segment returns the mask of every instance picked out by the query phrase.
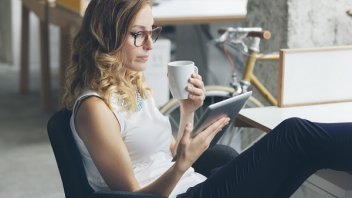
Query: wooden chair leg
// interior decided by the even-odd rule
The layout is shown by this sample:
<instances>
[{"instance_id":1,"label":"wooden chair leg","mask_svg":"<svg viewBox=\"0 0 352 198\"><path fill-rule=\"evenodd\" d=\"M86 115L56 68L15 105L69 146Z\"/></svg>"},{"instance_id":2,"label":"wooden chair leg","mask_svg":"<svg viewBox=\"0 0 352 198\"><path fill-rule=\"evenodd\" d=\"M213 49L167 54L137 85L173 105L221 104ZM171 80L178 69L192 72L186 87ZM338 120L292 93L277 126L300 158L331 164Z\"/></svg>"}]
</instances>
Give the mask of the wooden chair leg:
<instances>
[{"instance_id":1,"label":"wooden chair leg","mask_svg":"<svg viewBox=\"0 0 352 198\"><path fill-rule=\"evenodd\" d=\"M44 21L40 21L40 29L41 49L41 104L42 108L44 111L48 111L51 107L51 84L50 63L50 56L48 28L48 23Z\"/></svg>"},{"instance_id":2,"label":"wooden chair leg","mask_svg":"<svg viewBox=\"0 0 352 198\"><path fill-rule=\"evenodd\" d=\"M22 28L21 35L21 52L20 69L20 73L19 92L21 93L25 93L29 91L29 38L30 34L29 27L29 12L28 8L24 5L22 5L22 20L21 24Z\"/></svg>"}]
</instances>

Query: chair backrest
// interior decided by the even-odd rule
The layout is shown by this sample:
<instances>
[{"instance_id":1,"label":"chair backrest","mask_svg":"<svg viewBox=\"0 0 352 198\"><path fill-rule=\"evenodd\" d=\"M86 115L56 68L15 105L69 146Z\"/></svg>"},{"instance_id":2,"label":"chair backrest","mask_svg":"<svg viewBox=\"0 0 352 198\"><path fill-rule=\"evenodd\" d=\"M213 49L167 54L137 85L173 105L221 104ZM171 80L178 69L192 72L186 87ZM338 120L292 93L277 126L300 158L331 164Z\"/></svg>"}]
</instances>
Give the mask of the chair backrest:
<instances>
[{"instance_id":1,"label":"chair backrest","mask_svg":"<svg viewBox=\"0 0 352 198\"><path fill-rule=\"evenodd\" d=\"M89 197L93 192L93 190L88 183L84 169L82 160L71 131L70 126L70 119L72 112L67 110L60 110L53 115L50 119L47 126L48 135L52 146L60 174L64 189L66 197L70 198Z\"/></svg>"}]
</instances>

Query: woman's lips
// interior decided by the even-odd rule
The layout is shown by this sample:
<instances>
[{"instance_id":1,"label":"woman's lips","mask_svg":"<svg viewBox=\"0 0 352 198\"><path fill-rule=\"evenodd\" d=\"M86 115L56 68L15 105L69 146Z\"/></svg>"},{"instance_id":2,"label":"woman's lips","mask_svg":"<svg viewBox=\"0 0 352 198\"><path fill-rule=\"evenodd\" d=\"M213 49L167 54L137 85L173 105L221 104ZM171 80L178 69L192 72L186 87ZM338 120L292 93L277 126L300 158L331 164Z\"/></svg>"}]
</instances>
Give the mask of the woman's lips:
<instances>
[{"instance_id":1,"label":"woman's lips","mask_svg":"<svg viewBox=\"0 0 352 198\"><path fill-rule=\"evenodd\" d=\"M149 58L149 56L138 56L137 59L138 61L143 62L147 62Z\"/></svg>"}]
</instances>

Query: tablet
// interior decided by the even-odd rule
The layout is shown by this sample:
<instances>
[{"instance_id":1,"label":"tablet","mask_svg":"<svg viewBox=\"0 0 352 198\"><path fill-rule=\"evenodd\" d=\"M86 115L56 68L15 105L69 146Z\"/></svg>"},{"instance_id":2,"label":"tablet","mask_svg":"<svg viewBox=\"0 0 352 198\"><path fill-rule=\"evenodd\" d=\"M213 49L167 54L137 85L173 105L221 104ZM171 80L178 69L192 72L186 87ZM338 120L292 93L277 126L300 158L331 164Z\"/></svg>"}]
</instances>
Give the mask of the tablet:
<instances>
[{"instance_id":1,"label":"tablet","mask_svg":"<svg viewBox=\"0 0 352 198\"><path fill-rule=\"evenodd\" d=\"M230 123L234 121L233 120L246 103L253 91L249 91L235 96L225 100L209 105L196 124L193 130L193 134L195 135L203 130L209 126L221 117L226 116L230 118Z\"/></svg>"}]
</instances>

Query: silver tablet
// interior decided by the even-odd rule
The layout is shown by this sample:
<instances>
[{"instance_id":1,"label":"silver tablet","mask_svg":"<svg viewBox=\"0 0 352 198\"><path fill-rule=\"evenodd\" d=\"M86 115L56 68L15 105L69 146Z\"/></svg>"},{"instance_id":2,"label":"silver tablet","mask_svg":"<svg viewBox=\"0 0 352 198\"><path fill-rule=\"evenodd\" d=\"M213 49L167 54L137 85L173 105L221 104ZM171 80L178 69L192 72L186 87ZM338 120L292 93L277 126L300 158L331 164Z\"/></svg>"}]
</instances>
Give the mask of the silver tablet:
<instances>
[{"instance_id":1,"label":"silver tablet","mask_svg":"<svg viewBox=\"0 0 352 198\"><path fill-rule=\"evenodd\" d=\"M252 91L248 91L250 92L243 93L222 101L209 105L199 120L196 124L193 130L194 135L202 131L213 123L220 118L224 116L228 116L230 119L230 123L234 121L233 120L246 103L252 93Z\"/></svg>"}]
</instances>

